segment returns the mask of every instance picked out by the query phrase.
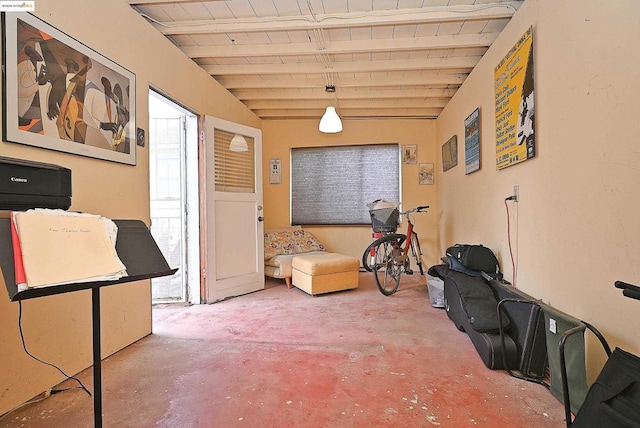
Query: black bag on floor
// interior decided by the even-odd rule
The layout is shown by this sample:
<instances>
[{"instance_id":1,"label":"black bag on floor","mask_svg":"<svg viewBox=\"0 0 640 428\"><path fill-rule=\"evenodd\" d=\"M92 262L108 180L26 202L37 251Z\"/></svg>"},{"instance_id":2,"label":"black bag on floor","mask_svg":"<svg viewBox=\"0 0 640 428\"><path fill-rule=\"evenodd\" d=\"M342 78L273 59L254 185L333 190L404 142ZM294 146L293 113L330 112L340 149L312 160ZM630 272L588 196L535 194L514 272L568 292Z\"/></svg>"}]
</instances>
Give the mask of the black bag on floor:
<instances>
[{"instance_id":1,"label":"black bag on floor","mask_svg":"<svg viewBox=\"0 0 640 428\"><path fill-rule=\"evenodd\" d=\"M640 427L640 358L616 347L610 356L595 382L591 387L572 425L578 428L582 427L589 428L594 427L621 428Z\"/></svg>"},{"instance_id":2,"label":"black bag on floor","mask_svg":"<svg viewBox=\"0 0 640 428\"><path fill-rule=\"evenodd\" d=\"M446 249L446 255L453 258L459 262L466 268L476 271L483 271L490 274L499 272L499 266L498 261L492 250L481 245L457 244Z\"/></svg>"}]
</instances>

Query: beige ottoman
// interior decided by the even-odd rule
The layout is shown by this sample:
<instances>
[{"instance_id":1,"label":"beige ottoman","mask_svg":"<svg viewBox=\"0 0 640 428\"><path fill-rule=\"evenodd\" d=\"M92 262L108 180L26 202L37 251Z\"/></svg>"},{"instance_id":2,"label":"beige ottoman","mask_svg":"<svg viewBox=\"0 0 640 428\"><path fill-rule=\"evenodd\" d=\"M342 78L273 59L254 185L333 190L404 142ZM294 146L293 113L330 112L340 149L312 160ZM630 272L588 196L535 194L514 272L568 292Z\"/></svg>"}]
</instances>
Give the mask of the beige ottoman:
<instances>
[{"instance_id":1,"label":"beige ottoman","mask_svg":"<svg viewBox=\"0 0 640 428\"><path fill-rule=\"evenodd\" d=\"M358 282L359 262L356 258L336 253L317 253L315 254L305 254L294 256L292 263L292 281L293 285L312 295L356 288L358 287Z\"/></svg>"}]
</instances>

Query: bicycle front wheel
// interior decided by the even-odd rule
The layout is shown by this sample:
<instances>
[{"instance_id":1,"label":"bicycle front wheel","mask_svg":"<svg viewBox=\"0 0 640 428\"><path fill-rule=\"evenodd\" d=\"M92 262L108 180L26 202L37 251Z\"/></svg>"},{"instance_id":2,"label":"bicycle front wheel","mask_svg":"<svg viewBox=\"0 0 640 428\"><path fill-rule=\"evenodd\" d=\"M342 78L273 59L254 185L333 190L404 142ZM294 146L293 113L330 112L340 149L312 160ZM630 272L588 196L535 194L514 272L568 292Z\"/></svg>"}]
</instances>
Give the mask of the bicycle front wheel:
<instances>
[{"instance_id":1,"label":"bicycle front wheel","mask_svg":"<svg viewBox=\"0 0 640 428\"><path fill-rule=\"evenodd\" d=\"M362 256L362 265L366 271L371 272L373 267L375 263L375 254L376 242L372 242L367 248L364 252Z\"/></svg>"},{"instance_id":2,"label":"bicycle front wheel","mask_svg":"<svg viewBox=\"0 0 640 428\"><path fill-rule=\"evenodd\" d=\"M424 275L423 262L423 256L417 234L413 231L412 236L411 245L411 249L417 265L419 267L420 275Z\"/></svg>"},{"instance_id":3,"label":"bicycle front wheel","mask_svg":"<svg viewBox=\"0 0 640 428\"><path fill-rule=\"evenodd\" d=\"M404 268L404 258L401 245L406 236L397 234L380 239L376 241L375 252L375 262L372 268L376 284L380 292L387 296L394 294L398 290L402 272Z\"/></svg>"}]
</instances>

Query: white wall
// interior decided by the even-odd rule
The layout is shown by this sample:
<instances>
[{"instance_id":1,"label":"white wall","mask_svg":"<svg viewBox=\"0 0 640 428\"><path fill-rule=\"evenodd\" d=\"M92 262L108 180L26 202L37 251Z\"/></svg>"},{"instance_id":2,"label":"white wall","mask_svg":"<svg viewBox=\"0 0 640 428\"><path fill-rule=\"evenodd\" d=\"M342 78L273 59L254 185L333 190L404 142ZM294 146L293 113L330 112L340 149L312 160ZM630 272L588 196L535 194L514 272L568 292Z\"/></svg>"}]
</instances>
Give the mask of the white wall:
<instances>
[{"instance_id":1,"label":"white wall","mask_svg":"<svg viewBox=\"0 0 640 428\"><path fill-rule=\"evenodd\" d=\"M640 353L640 302L626 298L612 285L616 279L640 284L640 146L636 140L640 89L640 51L637 46L640 36L640 2L629 0L527 0L437 120L437 139L440 145L457 132L459 143L464 137L463 119L477 107L481 108L482 170L468 176L464 175L464 144L460 152L460 164L442 175L438 189L441 250L457 242L482 243L492 248L498 255L507 280L513 278L507 239L507 220L503 199L512 193L514 184L520 186L520 202L512 205L512 238L518 263L517 288L559 309L595 325L611 343L636 354ZM534 28L536 125L536 158L497 172L495 166L495 122L493 69L531 24Z\"/></svg>"}]
</instances>

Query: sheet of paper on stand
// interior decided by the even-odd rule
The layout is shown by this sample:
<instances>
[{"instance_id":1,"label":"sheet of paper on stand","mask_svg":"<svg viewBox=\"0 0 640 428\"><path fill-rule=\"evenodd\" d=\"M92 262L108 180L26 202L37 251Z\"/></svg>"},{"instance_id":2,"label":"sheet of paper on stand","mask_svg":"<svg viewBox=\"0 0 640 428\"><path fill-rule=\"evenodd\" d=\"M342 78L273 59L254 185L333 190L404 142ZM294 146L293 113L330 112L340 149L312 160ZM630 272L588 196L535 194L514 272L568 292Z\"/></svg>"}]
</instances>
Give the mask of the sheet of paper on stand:
<instances>
[{"instance_id":1,"label":"sheet of paper on stand","mask_svg":"<svg viewBox=\"0 0 640 428\"><path fill-rule=\"evenodd\" d=\"M74 213L61 210L36 209L23 212L13 212L18 236L26 280L26 288L30 288L93 281L116 280L126 275L126 268L117 255L115 248L117 233L117 227L113 221L102 216L80 213Z\"/></svg>"}]
</instances>

